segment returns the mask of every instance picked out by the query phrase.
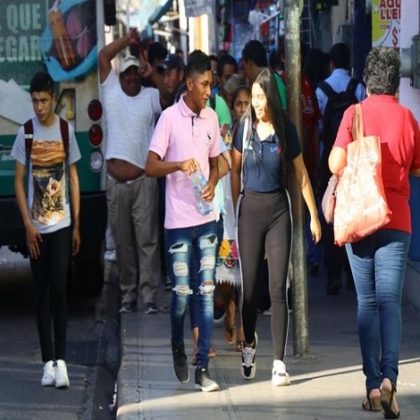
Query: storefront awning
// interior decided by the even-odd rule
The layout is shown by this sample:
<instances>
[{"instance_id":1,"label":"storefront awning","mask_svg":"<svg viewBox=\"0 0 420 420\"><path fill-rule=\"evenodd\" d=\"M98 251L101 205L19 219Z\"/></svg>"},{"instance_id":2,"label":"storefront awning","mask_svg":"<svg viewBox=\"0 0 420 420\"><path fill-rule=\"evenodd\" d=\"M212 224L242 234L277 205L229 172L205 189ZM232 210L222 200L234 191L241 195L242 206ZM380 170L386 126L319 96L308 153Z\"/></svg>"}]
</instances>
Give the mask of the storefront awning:
<instances>
[{"instance_id":1,"label":"storefront awning","mask_svg":"<svg viewBox=\"0 0 420 420\"><path fill-rule=\"evenodd\" d=\"M156 22L169 10L173 3L173 0L142 0L140 6L138 16L138 27L140 31L144 30L150 25L152 25Z\"/></svg>"}]
</instances>

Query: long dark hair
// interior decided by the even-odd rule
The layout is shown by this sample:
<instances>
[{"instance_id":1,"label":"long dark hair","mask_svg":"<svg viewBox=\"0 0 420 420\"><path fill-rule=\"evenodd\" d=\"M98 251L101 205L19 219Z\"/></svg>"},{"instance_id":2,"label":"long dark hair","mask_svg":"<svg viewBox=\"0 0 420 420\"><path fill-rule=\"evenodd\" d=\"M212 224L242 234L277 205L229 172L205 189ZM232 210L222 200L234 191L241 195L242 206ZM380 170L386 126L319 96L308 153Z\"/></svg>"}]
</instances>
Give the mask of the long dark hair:
<instances>
[{"instance_id":1,"label":"long dark hair","mask_svg":"<svg viewBox=\"0 0 420 420\"><path fill-rule=\"evenodd\" d=\"M274 73L268 68L263 68L259 74L256 77L253 83L258 83L261 87L267 99L267 103L271 122L273 125L276 136L276 140L281 151L282 171L282 176L283 186L286 188L288 165L288 153L285 129L285 121L286 117L283 110L279 93ZM246 135L247 141L251 141L253 134L253 123L255 120L255 116L250 101L250 104L247 110L241 118L241 122L244 122L246 118L250 118L250 122L247 134Z\"/></svg>"}]
</instances>

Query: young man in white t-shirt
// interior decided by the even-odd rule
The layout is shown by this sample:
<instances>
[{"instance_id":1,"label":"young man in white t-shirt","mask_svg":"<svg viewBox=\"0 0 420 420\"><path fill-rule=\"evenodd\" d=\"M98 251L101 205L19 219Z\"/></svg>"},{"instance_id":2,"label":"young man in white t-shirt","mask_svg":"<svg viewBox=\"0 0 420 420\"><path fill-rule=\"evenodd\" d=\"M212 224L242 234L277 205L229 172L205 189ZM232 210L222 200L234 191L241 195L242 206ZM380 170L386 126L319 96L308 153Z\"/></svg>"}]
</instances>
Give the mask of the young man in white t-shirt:
<instances>
[{"instance_id":1,"label":"young man in white t-shirt","mask_svg":"<svg viewBox=\"0 0 420 420\"><path fill-rule=\"evenodd\" d=\"M69 383L66 364L67 303L66 294L66 284L70 255L78 253L80 246L79 219L80 203L80 194L76 163L81 157L72 125L68 125L68 138L60 131L60 120L53 110L55 99L53 80L48 73L40 72L31 79L30 90L35 116L31 121L32 129L20 127L10 156L16 159L15 174L15 194L26 232L26 239L35 287L36 301L37 324L44 370L41 382L43 386L68 387ZM54 333L52 333L51 314L53 319Z\"/></svg>"},{"instance_id":2,"label":"young man in white t-shirt","mask_svg":"<svg viewBox=\"0 0 420 420\"><path fill-rule=\"evenodd\" d=\"M150 146L146 166L146 175L158 177L166 176L166 201L165 224L169 257L169 269L173 288L171 306L171 343L175 373L180 382L188 382L189 378L188 366L184 343L184 318L190 294L194 292L191 286L189 268L191 249L194 248L198 268L199 330L197 365L195 376L195 387L206 392L219 390L218 384L210 378L208 371L209 353L213 319L214 280L217 246L216 224L214 211L204 215L199 210L194 197L190 175L197 170L201 170L208 182L202 191L202 200L209 202L213 201L215 188L219 178L218 159L220 152L220 136L217 115L206 103L210 95L212 73L209 57L200 51L195 51L189 57L186 72L186 94L174 105L163 112L157 124Z\"/></svg>"}]
</instances>

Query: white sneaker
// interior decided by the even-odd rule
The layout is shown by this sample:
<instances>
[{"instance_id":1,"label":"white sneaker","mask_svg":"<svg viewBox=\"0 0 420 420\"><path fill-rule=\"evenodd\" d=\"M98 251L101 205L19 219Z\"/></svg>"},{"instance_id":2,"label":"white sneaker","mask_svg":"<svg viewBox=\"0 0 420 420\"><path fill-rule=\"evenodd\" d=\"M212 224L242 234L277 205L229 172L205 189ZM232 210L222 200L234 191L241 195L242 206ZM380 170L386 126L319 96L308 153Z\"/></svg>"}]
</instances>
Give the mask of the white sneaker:
<instances>
[{"instance_id":1,"label":"white sneaker","mask_svg":"<svg viewBox=\"0 0 420 420\"><path fill-rule=\"evenodd\" d=\"M273 364L272 373L272 384L275 386L285 386L290 385L290 379L289 375L286 370L286 367L283 361L279 360L274 360Z\"/></svg>"},{"instance_id":2,"label":"white sneaker","mask_svg":"<svg viewBox=\"0 0 420 420\"><path fill-rule=\"evenodd\" d=\"M70 385L69 381L66 364L64 360L57 360L56 364L55 373L55 384L56 388L70 387L68 386Z\"/></svg>"},{"instance_id":3,"label":"white sneaker","mask_svg":"<svg viewBox=\"0 0 420 420\"><path fill-rule=\"evenodd\" d=\"M42 386L51 386L55 385L55 372L54 365L53 361L50 361L46 362L43 369L44 371L43 376L41 382Z\"/></svg>"}]
</instances>

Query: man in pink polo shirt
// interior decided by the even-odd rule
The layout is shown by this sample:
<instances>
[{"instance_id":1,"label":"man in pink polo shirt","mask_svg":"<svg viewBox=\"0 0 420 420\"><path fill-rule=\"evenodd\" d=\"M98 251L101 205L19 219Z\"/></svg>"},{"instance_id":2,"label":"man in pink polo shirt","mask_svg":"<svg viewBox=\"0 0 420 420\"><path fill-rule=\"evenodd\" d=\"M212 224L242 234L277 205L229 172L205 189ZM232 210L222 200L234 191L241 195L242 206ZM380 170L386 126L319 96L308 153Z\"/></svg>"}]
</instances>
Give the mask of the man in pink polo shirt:
<instances>
[{"instance_id":1,"label":"man in pink polo shirt","mask_svg":"<svg viewBox=\"0 0 420 420\"><path fill-rule=\"evenodd\" d=\"M190 175L197 170L201 170L208 182L202 191L202 199L207 202L213 201L215 188L219 178L218 157L220 153L219 130L217 114L205 104L210 96L211 80L211 64L208 56L200 51L194 51L189 57L186 69L186 94L174 105L163 112L157 124L150 146L145 169L147 176L161 177L166 175L166 195L165 228L167 232L167 244L169 256L169 269L173 288L171 306L171 343L174 367L177 378L183 383L189 380L188 364L184 343L184 319L189 297L193 292L191 287L189 268L191 250L194 249L198 267L199 327L199 335L195 387L205 392L219 390L218 384L210 378L208 371L209 352L213 321L213 302L214 282L217 242L215 215L213 211L204 215L200 212L194 197Z\"/></svg>"}]
</instances>

